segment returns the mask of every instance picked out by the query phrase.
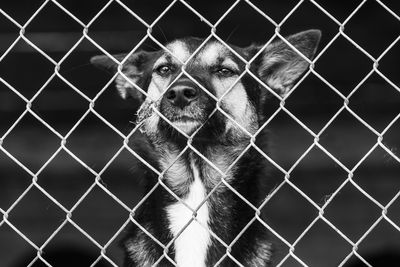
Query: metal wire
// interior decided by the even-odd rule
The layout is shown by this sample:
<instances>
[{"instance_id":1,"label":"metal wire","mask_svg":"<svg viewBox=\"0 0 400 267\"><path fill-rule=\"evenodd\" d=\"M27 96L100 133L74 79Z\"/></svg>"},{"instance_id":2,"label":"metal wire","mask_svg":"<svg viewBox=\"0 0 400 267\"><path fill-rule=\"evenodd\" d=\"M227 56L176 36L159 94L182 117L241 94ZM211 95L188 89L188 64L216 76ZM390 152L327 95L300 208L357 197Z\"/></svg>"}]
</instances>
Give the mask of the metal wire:
<instances>
[{"instance_id":1,"label":"metal wire","mask_svg":"<svg viewBox=\"0 0 400 267\"><path fill-rule=\"evenodd\" d=\"M247 62L217 35L217 27L240 1L238 0L232 4L216 23L211 23L185 0L173 0L152 23L148 23L122 2L118 0L109 0L87 24L83 22L56 0L46 0L22 26L1 8L0 13L19 29L19 35L0 58L0 63L21 39L54 65L54 72L33 97L27 98L0 76L0 80L9 90L26 103L26 108L0 139L0 150L32 177L32 182L28 187L7 210L0 209L1 214L0 227L6 224L27 242L37 252L37 256L31 261L30 266L39 261L51 266L42 256L43 249L61 230L67 223L71 224L99 249L100 255L91 266L95 266L103 258L113 266L118 265L106 255L107 249L129 223L134 223L163 249L164 253L155 265L165 258L176 267L176 263L168 255L168 251L172 244L193 220L197 220L195 214L219 186L224 185L254 210L254 217L230 244L226 243L204 225L201 225L226 248L226 253L215 266L228 257L239 266L244 266L230 253L232 247L246 230L254 221L258 221L283 242L289 248L286 255L276 266L282 266L290 256L303 266L308 266L295 252L295 247L317 222L322 220L351 246L352 250L338 266L343 266L351 257L355 256L368 266L373 266L358 253L358 246L375 228L382 221L386 221L400 232L400 227L387 216L387 210L400 195L400 191L384 206L353 180L354 173L370 154L378 147L382 148L394 159L400 163L400 158L391 151L383 142L385 134L400 117L399 113L381 132L375 129L353 111L349 105L351 98L372 74L377 74L400 93L400 88L382 73L378 68L379 62L400 39L400 35L376 58L371 55L345 32L345 26L367 1L362 1L342 23L314 0L308 0L338 26L338 32L312 61L305 57L279 33L283 24L305 1L299 1L280 22L276 22L249 0L242 1L275 26L275 33L263 48L278 37L310 63L309 69L304 76L285 97L279 96L250 71L249 67L258 54ZM224 111L220 106L222 100L234 86L230 87L220 99L210 94L217 104L210 116L219 111L251 138L251 142L231 165L224 172L192 146L192 139L200 129L189 136L177 128L188 139L187 145L170 166L160 173L127 145L130 137L141 127L140 123L127 135L123 134L94 109L97 100L114 80L117 75L121 75L145 96L145 91L129 80L122 71L122 65L130 55L136 51L148 38L167 51L169 50L152 35L152 28L177 2L182 4L210 28L210 34L196 51L183 65L181 75L185 74L207 93L209 92L185 71L186 64L206 43L211 38L215 38L239 57L247 66L235 83L245 74L251 75L280 101L280 106L260 128L255 134L251 134ZM87 40L119 65L118 71L93 99L88 96L73 85L59 72L60 66L83 40ZM188 150L193 151L222 176L221 180L198 207L193 209L169 189L163 181L164 173ZM100 45L88 35L91 26L112 3L116 3L147 28L147 33L125 59L119 62ZM344 95L316 71L314 67L320 58L338 37L343 37L371 60L371 70L354 88L348 95ZM56 61L25 36L25 30L49 2L54 4L83 28L82 35L60 60ZM250 148L254 148L281 172L285 178L265 199L261 205L255 206L231 186L224 178L237 162ZM135 212L158 187L162 187L192 212L194 216L168 244L163 244L134 219ZM311 74L316 76L343 100L343 105L322 128L318 133L311 129L285 107L285 100L291 96L301 82ZM101 176L123 150L127 150L158 176L158 182L139 202L132 210L101 183ZM287 114L313 138L313 142L291 167L287 171L262 151L254 142L257 135L281 112ZM318 214L293 243L283 237L260 217L261 210L284 185L290 186L316 209ZM3 141L8 137L19 122L29 114L33 116L59 139L61 145L37 172L33 172L3 146ZM93 183L69 210L38 184L38 176L59 153L64 151L96 177ZM324 205L320 206L290 180L291 173L313 148L318 148L323 152L347 173L347 177L334 193L327 198ZM85 199L95 186L98 186L130 214L124 223L108 242L104 245L99 244L92 236L74 221L72 215L75 210ZM353 241L323 215L325 210L346 184L351 184L381 210L382 214L358 240ZM377 137L377 141L351 170L346 166L319 142L320 137L339 115L347 111ZM66 147L69 137L85 119L88 115L94 115L123 139L121 146L101 171L96 171ZM32 109L32 103L55 77L59 78L87 101L88 109L65 135L61 134ZM37 244L15 226L8 218L15 207L34 187L39 190L65 213L65 218L58 227L42 245ZM400 17L392 10L379 0L374 0L392 16L400 22ZM164 120L173 125L153 106L154 111Z\"/></svg>"}]
</instances>

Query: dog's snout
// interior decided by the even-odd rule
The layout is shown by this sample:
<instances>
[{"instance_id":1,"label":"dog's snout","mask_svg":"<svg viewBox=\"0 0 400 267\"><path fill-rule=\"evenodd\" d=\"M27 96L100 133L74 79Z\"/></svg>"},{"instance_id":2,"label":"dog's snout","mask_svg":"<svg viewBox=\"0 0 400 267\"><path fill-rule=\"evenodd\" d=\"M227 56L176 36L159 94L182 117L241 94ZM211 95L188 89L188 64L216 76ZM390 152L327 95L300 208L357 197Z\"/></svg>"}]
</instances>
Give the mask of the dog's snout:
<instances>
[{"instance_id":1,"label":"dog's snout","mask_svg":"<svg viewBox=\"0 0 400 267\"><path fill-rule=\"evenodd\" d=\"M183 109L186 105L187 106L198 97L199 92L197 88L195 87L181 85L183 86L174 86L167 91L165 96L168 101L173 105L179 107Z\"/></svg>"}]
</instances>

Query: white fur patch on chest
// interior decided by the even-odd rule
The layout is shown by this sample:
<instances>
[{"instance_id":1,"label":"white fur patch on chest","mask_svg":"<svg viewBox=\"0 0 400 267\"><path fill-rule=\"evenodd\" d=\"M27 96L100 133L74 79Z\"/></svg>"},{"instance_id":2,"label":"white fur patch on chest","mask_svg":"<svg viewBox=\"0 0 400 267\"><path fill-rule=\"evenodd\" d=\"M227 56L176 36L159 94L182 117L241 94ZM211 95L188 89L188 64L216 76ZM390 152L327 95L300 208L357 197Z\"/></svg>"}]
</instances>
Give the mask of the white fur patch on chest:
<instances>
[{"instance_id":1,"label":"white fur patch on chest","mask_svg":"<svg viewBox=\"0 0 400 267\"><path fill-rule=\"evenodd\" d=\"M208 228L209 213L207 203L204 203L197 212L197 220L192 220L188 226L187 224L193 216L193 212L183 204L178 202L171 205L166 208L170 224L169 227L175 238L183 228L184 230L177 238L174 243L175 249L175 261L179 267L206 267L206 261L207 251L211 240ZM203 184L200 179L198 169L192 165L194 181L190 186L188 195L182 200L193 210L197 208L206 197L206 192ZM203 225L200 225L197 221L199 221Z\"/></svg>"}]
</instances>

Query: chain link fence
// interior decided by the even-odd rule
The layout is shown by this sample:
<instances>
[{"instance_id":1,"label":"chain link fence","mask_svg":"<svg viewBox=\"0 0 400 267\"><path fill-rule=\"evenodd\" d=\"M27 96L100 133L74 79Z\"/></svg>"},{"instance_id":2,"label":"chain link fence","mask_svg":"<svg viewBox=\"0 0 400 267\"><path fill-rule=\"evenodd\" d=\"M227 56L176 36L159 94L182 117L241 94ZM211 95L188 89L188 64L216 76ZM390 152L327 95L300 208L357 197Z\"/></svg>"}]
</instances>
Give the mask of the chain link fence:
<instances>
[{"instance_id":1,"label":"chain link fence","mask_svg":"<svg viewBox=\"0 0 400 267\"><path fill-rule=\"evenodd\" d=\"M168 244L162 244L141 226L132 215L141 206L157 187L163 187L179 201L183 201L164 184L162 177L166 170L160 172L145 160L129 145L129 141L139 129L139 124L127 134L116 126L110 119L95 108L105 94L112 90L112 84L117 75L121 75L128 79L120 70L94 95L90 95L68 80L61 71L63 64L83 42L88 42L104 54L112 58L112 54L90 35L92 25L98 21L111 5L118 5L146 29L146 33L129 52L134 53L149 40L161 48L167 50L162 41L154 34L154 30L167 13L177 5L182 5L208 27L209 33L197 51L211 38L215 38L235 53L225 40L219 36L219 26L239 4L252 9L274 28L274 32L269 38L265 46L277 38L285 40L280 28L306 3L317 9L334 23L337 31L333 37L320 48L306 73L290 92L283 98L276 94L274 96L278 104L264 124L256 134L251 135L224 112L218 104L229 91L216 100L217 104L213 113L220 112L226 116L254 140L263 129L269 128L275 119L283 114L300 126L313 141L296 158L294 162L285 166L267 154L252 141L246 148L241 156L254 147L276 170L275 174L282 178L271 192L265 192L265 200L258 206L251 203L222 178L219 184L223 184L231 190L254 211L254 217L243 230L243 233L256 220L285 248L275 266L310 266L307 259L300 255L295 248L322 222L344 240L348 249L344 256L338 261L337 266L344 266L356 258L366 266L374 266L363 254L359 253L359 247L382 222L388 223L396 234L400 233L399 220L388 215L388 210L399 200L400 188L394 185L394 193L384 202L377 199L355 178L355 174L378 148L396 165L400 164L400 158L392 147L385 142L385 137L399 122L400 113L397 109L395 115L380 129L373 125L351 106L352 99L372 76L378 76L399 94L400 88L398 84L381 71L379 64L399 42L399 34L378 55L373 55L365 49L346 32L346 27L369 0L360 1L344 19L338 19L318 1L297 1L279 22L251 1L237 1L230 4L215 22L211 22L188 1L180 0L171 1L153 21L147 21L136 13L135 9L118 0L110 0L103 5L87 23L82 20L66 7L61 1L49 0L42 2L32 15L23 24L14 19L6 10L0 9L0 15L19 30L18 36L0 55L0 63L5 60L20 43L24 42L50 64L53 70L42 86L30 97L6 79L0 76L0 81L7 90L24 102L25 107L19 116L0 135L0 151L32 179L11 203L0 207L0 229L8 226L37 254L30 260L28 267L40 262L48 266L55 266L46 259L46 248L67 225L72 226L94 245L98 254L90 266L95 266L103 262L113 267L121 264L107 253L112 245L116 242L129 224L136 224L166 251L177 237ZM48 5L54 5L62 12L79 25L82 33L70 49L57 60L33 41L25 32ZM111 190L103 180L105 174L118 158L127 151L151 171L161 177L156 185L132 206L123 201L120 196ZM339 39L344 39L369 60L369 71L346 94L316 70L320 60ZM298 93L300 85L310 76L315 77L342 102L320 129L316 130L311 127L287 107L287 103ZM85 112L65 131L60 131L32 107L54 79L58 79L69 86L87 106ZM36 242L9 218L33 190L38 190L63 213L63 218L43 242ZM260 215L264 209L284 188L289 188L315 210L315 215L295 238L290 240ZM89 173L88 177L95 177L72 205L66 205L41 184L41 176L57 157L66 153ZM360 236L356 238L350 237L325 214L332 203L349 185L356 189L355 194L362 194L374 208L379 209L380 213ZM75 214L92 192L99 189L114 200L123 210L124 220L110 238L103 242L99 242L88 229L75 220ZM58 141L58 146L36 171L23 161L19 155L7 147L7 143L23 120L28 116L33 118L48 130ZM351 115L352 119L362 124L374 138L373 146L363 147L368 150L352 164L344 164L342 159L333 153L320 139L344 113ZM95 118L118 136L119 147L102 167L93 166L68 146L69 141L89 117ZM343 176L333 191L325 195L323 203L319 203L293 180L293 174L314 150L318 150L333 163ZM234 164L224 171L220 170L215 164L202 155L191 143L193 136L187 136L187 145L178 157L190 149L223 176L232 168ZM381 0L373 0L375 4L396 21L398 30L400 21L398 10L393 10ZM226 257L230 257L239 266L244 266L230 254L230 249L241 236L228 245L218 238L218 233L209 233L226 247ZM237 80L247 73L262 83L247 67ZM175 261L166 254L162 255L175 265ZM154 108L161 118L168 121L165 117ZM136 87L139 91L146 95L142 88ZM24 70L15 68L16 72ZM86 77L91 80L97 77ZM104 214L105 221L108 214ZM1 243L8 243L5 239ZM97 151L101 153L101 147Z\"/></svg>"}]
</instances>

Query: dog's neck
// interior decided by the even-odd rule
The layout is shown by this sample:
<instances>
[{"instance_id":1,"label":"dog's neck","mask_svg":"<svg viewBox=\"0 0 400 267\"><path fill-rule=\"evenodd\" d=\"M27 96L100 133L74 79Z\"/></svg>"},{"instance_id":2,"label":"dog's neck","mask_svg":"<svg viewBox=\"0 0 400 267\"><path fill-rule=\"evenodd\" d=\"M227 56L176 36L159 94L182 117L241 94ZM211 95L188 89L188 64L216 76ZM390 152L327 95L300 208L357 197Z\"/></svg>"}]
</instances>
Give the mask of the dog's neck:
<instances>
[{"instance_id":1,"label":"dog's neck","mask_svg":"<svg viewBox=\"0 0 400 267\"><path fill-rule=\"evenodd\" d=\"M198 173L200 181L204 185L208 192L221 183L222 178L228 181L233 179L236 167L233 163L238 160L238 157L245 148L246 144L237 144L234 146L227 146L223 145L203 148L200 152L199 150L194 151L188 147L182 154L183 149L171 145L160 147L157 150L159 155L158 160L161 171L165 172L164 180L169 187L178 195L183 197L187 194L188 188L195 180L195 173Z\"/></svg>"},{"instance_id":2,"label":"dog's neck","mask_svg":"<svg viewBox=\"0 0 400 267\"><path fill-rule=\"evenodd\" d=\"M241 157L245 158L250 156L241 154L249 143L242 142L231 146L221 145L203 148L201 152L202 156L190 149L183 153L181 149L170 144L161 146L158 142L156 149L161 171L165 171L162 182L172 191L174 196L166 203L164 208L166 212L169 229L176 240L174 242L175 260L179 266L205 267L216 263L216 258L225 253L226 249L217 239L220 238L229 244L246 225L254 215L254 211L244 205L237 194L245 194L242 196L252 202L256 199L258 187L257 180L251 181L245 181L246 177L238 177L243 175L243 168L248 166L241 166ZM268 262L270 255L270 248L261 235L250 243L258 247L259 253L254 253L246 259L247 263L253 266L254 262ZM249 176L257 170L249 170ZM238 243L247 242L246 237Z\"/></svg>"},{"instance_id":3,"label":"dog's neck","mask_svg":"<svg viewBox=\"0 0 400 267\"><path fill-rule=\"evenodd\" d=\"M251 203L256 206L259 202L259 179L263 172L261 168L260 159L253 149L246 150L248 142L238 143L231 145L224 144L209 146L204 146L196 153L190 148L180 147L170 142L153 142L145 151L149 151L151 163L158 166L162 177L156 175L147 178L147 189L153 192L143 206L137 217L138 222L152 235L164 244L173 244L168 251L168 256L180 266L192 266L197 267L213 266L223 258L218 266L232 266L236 265L226 255L229 246L230 254L245 266L268 266L271 255L271 246L266 235L265 229L256 221L254 222L255 211L246 204ZM123 242L128 252L129 262L134 262L138 266L149 266L155 263L165 255L163 248L158 245L144 232L138 229ZM170 266L165 258L161 262L165 265ZM155 188L153 183L159 183Z\"/></svg>"}]
</instances>

